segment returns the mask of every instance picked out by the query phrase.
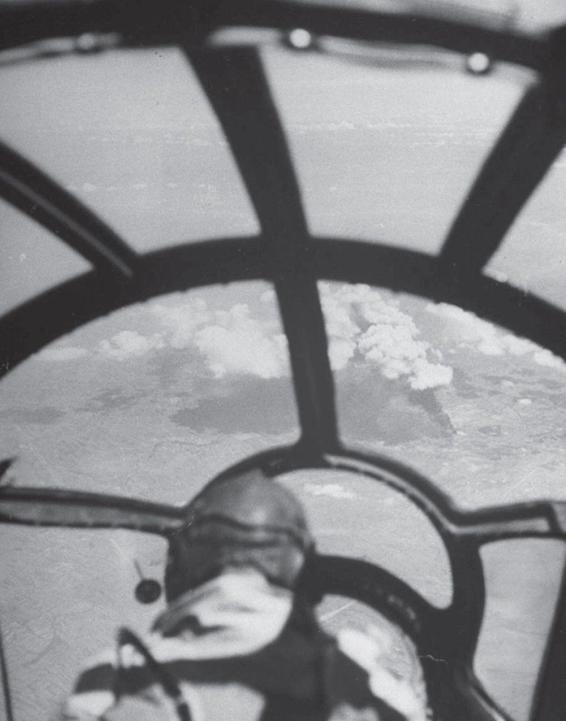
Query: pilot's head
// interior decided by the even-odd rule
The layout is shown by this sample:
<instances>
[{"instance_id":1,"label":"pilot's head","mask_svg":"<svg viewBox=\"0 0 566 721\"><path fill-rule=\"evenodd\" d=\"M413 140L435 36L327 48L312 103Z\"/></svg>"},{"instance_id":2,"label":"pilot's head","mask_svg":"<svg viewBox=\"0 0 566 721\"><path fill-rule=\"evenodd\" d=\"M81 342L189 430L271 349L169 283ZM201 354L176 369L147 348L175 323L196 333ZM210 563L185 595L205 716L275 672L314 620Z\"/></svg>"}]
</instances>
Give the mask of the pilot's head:
<instances>
[{"instance_id":1,"label":"pilot's head","mask_svg":"<svg viewBox=\"0 0 566 721\"><path fill-rule=\"evenodd\" d=\"M301 504L288 490L276 482L267 478L258 470L234 477L214 480L205 487L187 507L185 521L182 527L170 537L168 559L165 577L166 595L168 602L231 568L254 568L272 583L290 589L295 589L307 557L313 552L314 545Z\"/></svg>"}]
</instances>

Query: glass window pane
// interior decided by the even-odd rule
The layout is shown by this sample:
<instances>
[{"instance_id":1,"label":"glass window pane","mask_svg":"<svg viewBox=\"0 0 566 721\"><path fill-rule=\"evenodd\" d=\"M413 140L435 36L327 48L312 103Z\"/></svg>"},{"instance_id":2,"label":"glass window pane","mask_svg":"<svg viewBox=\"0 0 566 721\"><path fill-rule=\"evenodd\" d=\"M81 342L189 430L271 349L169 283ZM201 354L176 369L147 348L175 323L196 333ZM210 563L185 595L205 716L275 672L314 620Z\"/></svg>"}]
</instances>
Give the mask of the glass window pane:
<instances>
[{"instance_id":1,"label":"glass window pane","mask_svg":"<svg viewBox=\"0 0 566 721\"><path fill-rule=\"evenodd\" d=\"M294 441L299 433L286 345L272 289L267 283L254 282L202 289L163 297L123 309L80 329L43 350L10 373L0 385L0 457L19 456L13 474L20 485L47 485L139 496L165 502L185 502L204 483L227 466L261 449Z\"/></svg>"},{"instance_id":2,"label":"glass window pane","mask_svg":"<svg viewBox=\"0 0 566 721\"><path fill-rule=\"evenodd\" d=\"M486 267L487 274L531 291L548 301L566 309L566 285L564 281L566 266L566 213L565 208L566 154L562 153L515 221L499 249Z\"/></svg>"},{"instance_id":3,"label":"glass window pane","mask_svg":"<svg viewBox=\"0 0 566 721\"><path fill-rule=\"evenodd\" d=\"M449 606L452 596L452 580L448 556L442 540L426 516L401 494L379 483L352 473L336 471L297 471L280 477L304 504L320 552L362 559L381 566L409 584L431 603L440 607Z\"/></svg>"},{"instance_id":4,"label":"glass window pane","mask_svg":"<svg viewBox=\"0 0 566 721\"><path fill-rule=\"evenodd\" d=\"M566 550L562 542L551 540L530 539L495 542L482 548L481 553L486 579L487 601L485 615L475 659L475 672L496 700L507 710L516 721L527 721L537 678L552 622L561 582Z\"/></svg>"},{"instance_id":5,"label":"glass window pane","mask_svg":"<svg viewBox=\"0 0 566 721\"><path fill-rule=\"evenodd\" d=\"M474 78L462 70L450 70L399 51L377 60L370 58L363 63L281 50L265 52L267 68L286 128L305 201L309 225L314 234L382 242L434 253L439 249L452 220L482 162L522 93L524 83L503 73Z\"/></svg>"},{"instance_id":6,"label":"glass window pane","mask_svg":"<svg viewBox=\"0 0 566 721\"><path fill-rule=\"evenodd\" d=\"M0 567L0 608L3 634L16 721L42 721L52 717L57 707L70 691L79 670L90 657L114 646L117 629L124 624L140 633L148 632L152 620L163 604L162 600L150 606L141 605L135 600L134 591L139 579L136 562L144 576L161 580L164 572L165 542L161 538L123 531L83 531L64 529L33 529L1 526L0 533L3 551Z\"/></svg>"},{"instance_id":7,"label":"glass window pane","mask_svg":"<svg viewBox=\"0 0 566 721\"><path fill-rule=\"evenodd\" d=\"M257 232L257 223L225 139L192 71L179 49L113 51L80 57L68 57L2 68L0 77L3 99L0 115L4 139L46 170L100 215L137 249L143 251L187 241L217 237L253 234Z\"/></svg>"},{"instance_id":8,"label":"glass window pane","mask_svg":"<svg viewBox=\"0 0 566 721\"><path fill-rule=\"evenodd\" d=\"M566 456L564 413L566 364L547 351L456 307L364 286L321 283L321 291L337 391L338 417L341 433L346 442L389 454L425 473L462 506L475 507L547 497L566 498L563 473Z\"/></svg>"},{"instance_id":9,"label":"glass window pane","mask_svg":"<svg viewBox=\"0 0 566 721\"><path fill-rule=\"evenodd\" d=\"M89 263L48 231L4 201L0 200L0 235L2 242L0 269L0 315L38 294L73 277L88 271L91 267Z\"/></svg>"}]
</instances>

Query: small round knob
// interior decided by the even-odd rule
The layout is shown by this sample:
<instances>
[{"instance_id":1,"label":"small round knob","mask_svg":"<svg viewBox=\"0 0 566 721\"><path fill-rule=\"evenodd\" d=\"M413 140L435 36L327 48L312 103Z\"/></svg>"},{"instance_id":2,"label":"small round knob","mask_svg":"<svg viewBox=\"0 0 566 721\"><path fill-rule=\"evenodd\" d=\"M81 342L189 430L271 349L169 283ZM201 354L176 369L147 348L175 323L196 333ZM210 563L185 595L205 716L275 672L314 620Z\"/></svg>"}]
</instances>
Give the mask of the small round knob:
<instances>
[{"instance_id":1,"label":"small round knob","mask_svg":"<svg viewBox=\"0 0 566 721\"><path fill-rule=\"evenodd\" d=\"M145 578L138 582L135 589L135 596L138 602L145 604L152 604L160 598L162 591L161 583L154 579Z\"/></svg>"}]
</instances>

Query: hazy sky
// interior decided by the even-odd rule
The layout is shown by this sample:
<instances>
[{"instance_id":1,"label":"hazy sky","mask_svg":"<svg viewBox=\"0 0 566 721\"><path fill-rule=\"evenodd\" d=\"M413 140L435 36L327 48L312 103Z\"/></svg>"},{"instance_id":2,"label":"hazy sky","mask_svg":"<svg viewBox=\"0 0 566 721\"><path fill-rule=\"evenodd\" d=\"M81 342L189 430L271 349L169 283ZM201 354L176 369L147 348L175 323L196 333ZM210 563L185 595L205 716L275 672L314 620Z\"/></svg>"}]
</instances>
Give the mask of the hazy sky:
<instances>
[{"instance_id":1,"label":"hazy sky","mask_svg":"<svg viewBox=\"0 0 566 721\"><path fill-rule=\"evenodd\" d=\"M298 171L310 227L315 234L355 238L437 252L476 172L530 80L529 75L501 67L486 77L471 77L458 65L442 69L435 59L431 66L373 67L270 49L263 53ZM3 138L40 164L96 211L139 251L204 238L253 234L259 229L224 138L194 77L180 53L174 50L109 52L98 57L65 58L2 68L0 79L3 99L0 115ZM487 270L531 288L553 302L565 304L561 258L565 230L562 198L565 164L561 159L511 231L507 241ZM0 280L4 309L32 294L85 269L86 263L3 203L0 207L0 225L4 246Z\"/></svg>"}]
</instances>

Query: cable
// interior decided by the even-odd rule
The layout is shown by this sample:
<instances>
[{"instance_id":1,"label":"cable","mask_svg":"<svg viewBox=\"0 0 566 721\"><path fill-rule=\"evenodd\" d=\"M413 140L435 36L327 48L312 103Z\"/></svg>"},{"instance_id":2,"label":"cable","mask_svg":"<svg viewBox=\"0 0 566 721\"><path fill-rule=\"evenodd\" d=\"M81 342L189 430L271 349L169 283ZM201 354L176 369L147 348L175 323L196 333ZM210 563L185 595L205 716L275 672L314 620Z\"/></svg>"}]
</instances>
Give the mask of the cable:
<instances>
[{"instance_id":1,"label":"cable","mask_svg":"<svg viewBox=\"0 0 566 721\"><path fill-rule=\"evenodd\" d=\"M131 646L142 655L148 668L158 680L166 694L170 698L174 705L179 719L179 721L192 721L190 710L177 681L172 674L169 673L164 666L157 661L147 647L135 633L126 627L122 627L118 633L118 657L120 662L120 651L123 646L127 645ZM10 717L8 721L14 721Z\"/></svg>"}]
</instances>

